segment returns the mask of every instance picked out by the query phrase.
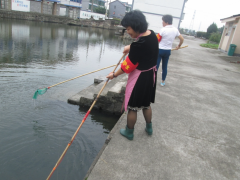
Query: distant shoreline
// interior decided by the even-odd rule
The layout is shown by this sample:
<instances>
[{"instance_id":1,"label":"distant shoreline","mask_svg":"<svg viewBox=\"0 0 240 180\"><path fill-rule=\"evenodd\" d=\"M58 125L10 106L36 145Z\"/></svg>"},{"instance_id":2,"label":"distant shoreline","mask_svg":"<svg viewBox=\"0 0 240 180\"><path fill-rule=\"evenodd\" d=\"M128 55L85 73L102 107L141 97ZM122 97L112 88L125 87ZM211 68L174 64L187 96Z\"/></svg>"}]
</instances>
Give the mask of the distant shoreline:
<instances>
[{"instance_id":1,"label":"distant shoreline","mask_svg":"<svg viewBox=\"0 0 240 180\"><path fill-rule=\"evenodd\" d=\"M68 17L51 15L33 12L29 12L15 11L10 10L0 9L0 18L7 19L18 19L23 20L34 21L45 22L62 24L79 26L86 27L94 27L99 28L112 30L116 30L116 28L114 25L114 20L104 20L84 19L78 19L74 20L74 19Z\"/></svg>"}]
</instances>

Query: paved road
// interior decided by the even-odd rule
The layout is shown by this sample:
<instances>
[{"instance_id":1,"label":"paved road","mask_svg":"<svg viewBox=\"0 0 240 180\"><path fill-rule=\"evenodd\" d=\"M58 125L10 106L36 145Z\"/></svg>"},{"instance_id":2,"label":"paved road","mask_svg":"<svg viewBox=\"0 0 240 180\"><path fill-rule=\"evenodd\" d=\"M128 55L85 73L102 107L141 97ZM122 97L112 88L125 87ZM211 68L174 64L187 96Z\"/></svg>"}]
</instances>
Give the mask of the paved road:
<instances>
[{"instance_id":1,"label":"paved road","mask_svg":"<svg viewBox=\"0 0 240 180\"><path fill-rule=\"evenodd\" d=\"M177 179L182 180L187 180L200 179L207 180L240 179L240 64L230 62L240 61L240 57L228 57L224 54L216 50L202 48L198 45L204 41L200 40L192 40L186 39L184 45L189 44L188 48L173 52L170 59L167 78L165 87L160 87L161 73L160 69L158 73L158 82L156 99L156 103L152 105L153 113L153 128L154 132L152 137L148 136L144 130L145 126L145 122L142 113L138 113L138 119L135 127L134 140L130 141L120 135L119 130L125 127L126 123L126 116L123 115L110 134L111 141L105 146L90 174L87 180L173 180Z\"/></svg>"}]
</instances>

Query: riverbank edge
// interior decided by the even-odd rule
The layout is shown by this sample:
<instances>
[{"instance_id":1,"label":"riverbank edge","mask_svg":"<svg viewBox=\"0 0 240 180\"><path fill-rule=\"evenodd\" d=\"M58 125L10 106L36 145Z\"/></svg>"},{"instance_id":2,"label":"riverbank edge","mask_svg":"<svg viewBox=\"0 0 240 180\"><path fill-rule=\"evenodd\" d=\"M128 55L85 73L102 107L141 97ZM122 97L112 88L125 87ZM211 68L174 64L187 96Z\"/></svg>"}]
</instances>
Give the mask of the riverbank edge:
<instances>
[{"instance_id":1,"label":"riverbank edge","mask_svg":"<svg viewBox=\"0 0 240 180\"><path fill-rule=\"evenodd\" d=\"M86 180L91 173L96 164L101 156L103 152L107 146L113 136L113 134L117 131L118 127L124 118L126 114L126 112L124 112L120 117L116 124L115 124L113 128L110 132L103 146L96 157L95 158L90 167L88 171L83 179L84 180Z\"/></svg>"},{"instance_id":2,"label":"riverbank edge","mask_svg":"<svg viewBox=\"0 0 240 180\"><path fill-rule=\"evenodd\" d=\"M34 12L30 12L14 11L10 10L0 9L0 19L15 19L33 21L46 22L51 23L55 23L69 25L79 26L88 27L92 27L105 29L112 30L116 30L116 28L114 25L114 21L112 20L104 20L84 19L79 19L75 20L71 18L62 16L58 16L45 14Z\"/></svg>"},{"instance_id":3,"label":"riverbank edge","mask_svg":"<svg viewBox=\"0 0 240 180\"><path fill-rule=\"evenodd\" d=\"M151 106L154 126L154 133L150 137L145 131L146 123L143 115L139 113L136 124L134 128L134 140L130 142L129 140L121 136L119 129L126 127L127 115L116 126L117 129L89 175L87 180L110 180L135 179L139 180L154 179L177 179L181 180L190 179L240 179L239 169L240 165L237 157L240 153L239 128L240 130L238 107L240 107L239 100L239 66L229 63L232 61L238 61L239 57L229 57L216 50L202 48L198 45L205 41L197 39L191 40L185 38L185 43L189 45L189 48L173 52L171 56L171 60L169 64L169 74L166 87L160 87L161 78L158 79L157 84L155 103ZM158 72L158 76L161 76L161 72Z\"/></svg>"}]
</instances>

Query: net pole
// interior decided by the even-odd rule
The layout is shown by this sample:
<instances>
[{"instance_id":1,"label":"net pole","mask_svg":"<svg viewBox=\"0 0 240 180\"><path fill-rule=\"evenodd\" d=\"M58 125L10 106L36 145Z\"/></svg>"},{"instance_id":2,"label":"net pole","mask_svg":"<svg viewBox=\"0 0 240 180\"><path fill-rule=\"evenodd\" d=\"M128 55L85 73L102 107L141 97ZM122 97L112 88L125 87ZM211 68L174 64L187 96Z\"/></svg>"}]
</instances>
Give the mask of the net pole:
<instances>
[{"instance_id":1,"label":"net pole","mask_svg":"<svg viewBox=\"0 0 240 180\"><path fill-rule=\"evenodd\" d=\"M107 80L104 84L97 96L96 98L87 112L79 126L72 137L69 143L68 144L60 157L52 170L47 178L47 180L49 180L56 169L61 162L67 151L74 140L76 136L83 124L86 120L91 111L98 99L103 90L109 81L111 79L107 79ZM124 58L125 54L123 54L123 55L119 61L117 65L115 65L115 67L113 71L111 72L114 72L120 63L123 58Z\"/></svg>"}]
</instances>

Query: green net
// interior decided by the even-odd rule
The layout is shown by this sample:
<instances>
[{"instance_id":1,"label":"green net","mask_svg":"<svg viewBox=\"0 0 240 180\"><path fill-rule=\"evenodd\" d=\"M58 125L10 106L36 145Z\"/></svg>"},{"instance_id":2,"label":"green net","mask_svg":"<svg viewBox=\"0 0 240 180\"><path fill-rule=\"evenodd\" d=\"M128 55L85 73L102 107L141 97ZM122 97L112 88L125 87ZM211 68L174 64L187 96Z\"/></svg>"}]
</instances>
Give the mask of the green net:
<instances>
[{"instance_id":1,"label":"green net","mask_svg":"<svg viewBox=\"0 0 240 180\"><path fill-rule=\"evenodd\" d=\"M33 99L37 99L38 94L39 95L42 95L46 92L48 88L44 88L42 89L38 89L34 94Z\"/></svg>"}]
</instances>

